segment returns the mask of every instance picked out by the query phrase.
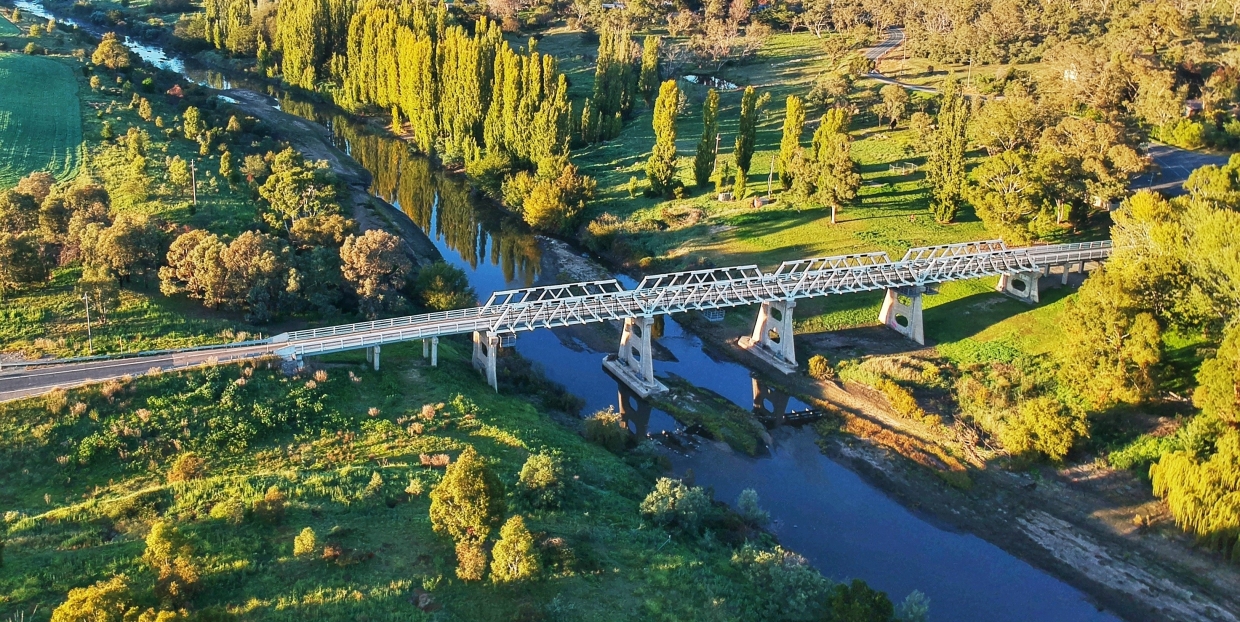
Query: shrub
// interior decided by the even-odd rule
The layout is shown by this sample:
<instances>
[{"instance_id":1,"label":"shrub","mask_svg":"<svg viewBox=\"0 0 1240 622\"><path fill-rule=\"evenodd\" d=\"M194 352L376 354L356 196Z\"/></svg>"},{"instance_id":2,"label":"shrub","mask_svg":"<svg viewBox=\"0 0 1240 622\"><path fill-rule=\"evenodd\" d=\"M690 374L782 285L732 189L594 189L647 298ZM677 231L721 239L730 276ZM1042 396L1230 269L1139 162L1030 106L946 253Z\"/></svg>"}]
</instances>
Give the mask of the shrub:
<instances>
[{"instance_id":1,"label":"shrub","mask_svg":"<svg viewBox=\"0 0 1240 622\"><path fill-rule=\"evenodd\" d=\"M211 509L209 514L211 518L224 521L234 525L240 524L244 519L244 507L240 499L234 496L230 496L215 504Z\"/></svg>"},{"instance_id":2,"label":"shrub","mask_svg":"<svg viewBox=\"0 0 1240 622\"><path fill-rule=\"evenodd\" d=\"M755 490L748 488L742 491L738 497L737 502L737 506L738 512L745 521L751 525L760 526L764 525L770 521L770 513L760 508L758 495Z\"/></svg>"},{"instance_id":3,"label":"shrub","mask_svg":"<svg viewBox=\"0 0 1240 622\"><path fill-rule=\"evenodd\" d=\"M263 499L256 500L253 505L253 511L255 516L261 520L268 523L275 524L281 522L284 517L286 496L275 486L271 486L267 491Z\"/></svg>"},{"instance_id":4,"label":"shrub","mask_svg":"<svg viewBox=\"0 0 1240 622\"><path fill-rule=\"evenodd\" d=\"M621 453L629 444L631 435L620 414L610 408L596 413L585 421L585 437L587 441L601 445L613 453Z\"/></svg>"},{"instance_id":5,"label":"shrub","mask_svg":"<svg viewBox=\"0 0 1240 622\"><path fill-rule=\"evenodd\" d=\"M682 481L668 478L660 478L656 483L655 487L640 504L640 511L645 518L654 524L666 528L676 528L686 533L696 534L712 502L703 488L686 486Z\"/></svg>"},{"instance_id":6,"label":"shrub","mask_svg":"<svg viewBox=\"0 0 1240 622\"><path fill-rule=\"evenodd\" d=\"M740 569L745 578L755 587L760 600L756 608L759 614L756 619L787 620L819 619L826 598L830 583L801 556L776 546L774 550L766 550L747 543L732 556L732 564Z\"/></svg>"},{"instance_id":7,"label":"shrub","mask_svg":"<svg viewBox=\"0 0 1240 622\"><path fill-rule=\"evenodd\" d=\"M882 392L889 402L896 413L904 417L919 421L926 417L926 413L920 407L910 391L887 378L881 378L875 384L875 388Z\"/></svg>"},{"instance_id":8,"label":"shrub","mask_svg":"<svg viewBox=\"0 0 1240 622\"><path fill-rule=\"evenodd\" d=\"M510 518L500 530L500 539L492 550L491 576L496 583L508 583L535 578L540 573L540 564L535 554L533 538L525 524L524 519L518 515Z\"/></svg>"},{"instance_id":9,"label":"shrub","mask_svg":"<svg viewBox=\"0 0 1240 622\"><path fill-rule=\"evenodd\" d=\"M406 486L405 491L408 495L416 497L421 495L424 491L424 485L420 480L415 478L410 480L409 484Z\"/></svg>"},{"instance_id":10,"label":"shrub","mask_svg":"<svg viewBox=\"0 0 1240 622\"><path fill-rule=\"evenodd\" d=\"M77 622L85 620L105 622L120 622L132 605L133 596L125 576L120 574L107 581L100 581L88 587L71 589L65 602L60 605L52 612L51 622Z\"/></svg>"},{"instance_id":11,"label":"shrub","mask_svg":"<svg viewBox=\"0 0 1240 622\"><path fill-rule=\"evenodd\" d=\"M190 543L171 522L162 520L154 524L146 540L146 549L143 555L143 561L157 574L156 593L163 600L175 602L183 602L199 588L200 571L194 557L194 549Z\"/></svg>"},{"instance_id":12,"label":"shrub","mask_svg":"<svg viewBox=\"0 0 1240 622\"><path fill-rule=\"evenodd\" d=\"M441 481L431 492L430 518L434 532L448 535L458 541L468 538L484 541L494 527L499 524L505 509L503 487L498 478L471 446L466 448L454 463L448 466Z\"/></svg>"},{"instance_id":13,"label":"shrub","mask_svg":"<svg viewBox=\"0 0 1240 622\"><path fill-rule=\"evenodd\" d=\"M317 550L317 542L316 535L312 528L306 526L294 539L293 555L299 557L311 555Z\"/></svg>"},{"instance_id":14,"label":"shrub","mask_svg":"<svg viewBox=\"0 0 1240 622\"><path fill-rule=\"evenodd\" d=\"M835 378L835 373L828 360L824 357L820 355L813 355L808 362L808 370L811 377L818 380L831 380Z\"/></svg>"},{"instance_id":15,"label":"shrub","mask_svg":"<svg viewBox=\"0 0 1240 622\"><path fill-rule=\"evenodd\" d=\"M478 541L471 539L458 541L455 548L458 564L456 570L457 577L464 581L480 581L484 576L487 564L487 553Z\"/></svg>"},{"instance_id":16,"label":"shrub","mask_svg":"<svg viewBox=\"0 0 1240 622\"><path fill-rule=\"evenodd\" d=\"M837 584L831 588L828 598L828 607L831 614L825 619L831 622L844 622L858 620L888 621L893 619L894 607L887 595L883 592L875 590L859 579L855 579L849 584Z\"/></svg>"},{"instance_id":17,"label":"shrub","mask_svg":"<svg viewBox=\"0 0 1240 622\"><path fill-rule=\"evenodd\" d=\"M464 271L444 262L437 262L420 270L416 278L415 288L420 304L433 311L444 311L474 306L477 302L477 295L469 284L467 276Z\"/></svg>"},{"instance_id":18,"label":"shrub","mask_svg":"<svg viewBox=\"0 0 1240 622\"><path fill-rule=\"evenodd\" d=\"M64 389L59 388L50 392L44 396L45 407L51 415L58 415L65 410L68 404L67 393Z\"/></svg>"},{"instance_id":19,"label":"shrub","mask_svg":"<svg viewBox=\"0 0 1240 622\"><path fill-rule=\"evenodd\" d=\"M549 508L558 506L563 488L563 469L561 461L558 456L547 454L531 454L520 471L518 483L529 502L537 507Z\"/></svg>"},{"instance_id":20,"label":"shrub","mask_svg":"<svg viewBox=\"0 0 1240 622\"><path fill-rule=\"evenodd\" d=\"M206 470L206 464L204 460L196 455L192 452L184 452L175 461L169 471L166 478L169 483L188 481L202 478L205 474Z\"/></svg>"},{"instance_id":21,"label":"shrub","mask_svg":"<svg viewBox=\"0 0 1240 622\"><path fill-rule=\"evenodd\" d=\"M364 497L374 497L383 491L384 481L380 473L376 471L373 474L364 492Z\"/></svg>"}]
</instances>

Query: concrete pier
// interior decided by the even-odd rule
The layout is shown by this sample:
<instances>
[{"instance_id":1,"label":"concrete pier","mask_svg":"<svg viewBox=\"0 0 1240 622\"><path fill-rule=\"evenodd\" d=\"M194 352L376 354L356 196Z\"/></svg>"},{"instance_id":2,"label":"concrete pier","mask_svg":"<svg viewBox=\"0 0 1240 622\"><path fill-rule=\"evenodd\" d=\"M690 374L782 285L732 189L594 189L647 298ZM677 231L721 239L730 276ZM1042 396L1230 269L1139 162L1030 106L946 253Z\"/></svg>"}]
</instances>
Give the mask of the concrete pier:
<instances>
[{"instance_id":1,"label":"concrete pier","mask_svg":"<svg viewBox=\"0 0 1240 622\"><path fill-rule=\"evenodd\" d=\"M474 345L472 361L474 367L483 372L489 385L498 392L497 371L497 353L499 346L499 338L495 333L488 331L484 333L476 330L473 334Z\"/></svg>"},{"instance_id":2,"label":"concrete pier","mask_svg":"<svg viewBox=\"0 0 1240 622\"><path fill-rule=\"evenodd\" d=\"M879 321L898 333L921 345L925 344L923 316L923 302L922 298L925 291L925 287L916 286L912 287L887 290L880 312ZM900 300L901 296L908 298L910 303L906 304ZM904 323L900 324L900 318L904 318Z\"/></svg>"},{"instance_id":3,"label":"concrete pier","mask_svg":"<svg viewBox=\"0 0 1240 622\"><path fill-rule=\"evenodd\" d=\"M668 391L667 387L655 378L653 368L653 356L651 338L651 330L655 319L650 316L626 318L621 338L619 353L615 356L604 359L603 366L641 397L646 398L653 394Z\"/></svg>"},{"instance_id":4,"label":"concrete pier","mask_svg":"<svg viewBox=\"0 0 1240 622\"><path fill-rule=\"evenodd\" d=\"M793 310L796 304L794 300L786 300L762 303L753 334L741 337L738 342L741 347L754 354L780 371L786 374L794 373L797 369L794 343Z\"/></svg>"}]
</instances>

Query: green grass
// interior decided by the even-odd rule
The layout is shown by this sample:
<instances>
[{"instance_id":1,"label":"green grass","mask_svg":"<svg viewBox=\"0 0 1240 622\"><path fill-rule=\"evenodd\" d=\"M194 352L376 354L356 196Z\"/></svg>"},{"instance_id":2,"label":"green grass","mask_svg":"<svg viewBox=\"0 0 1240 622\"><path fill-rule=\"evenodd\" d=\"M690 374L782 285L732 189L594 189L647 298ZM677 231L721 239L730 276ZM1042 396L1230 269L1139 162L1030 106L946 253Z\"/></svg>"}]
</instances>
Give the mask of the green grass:
<instances>
[{"instance_id":1,"label":"green grass","mask_svg":"<svg viewBox=\"0 0 1240 622\"><path fill-rule=\"evenodd\" d=\"M746 600L759 597L731 564L726 530L706 539L676 538L641 524L637 505L651 487L656 463L647 455L615 456L585 440L517 396L495 394L469 366L465 341L442 341L440 368L429 368L409 345L386 349L383 372L368 370L357 352L325 360L326 379L290 378L262 367L247 375L236 365L139 379L106 397L97 388L69 392L67 404L82 403L84 411L51 413L42 398L0 405L0 502L6 510L4 572L0 574L0 613L43 621L71 589L125 572L148 603L154 576L140 561L148 528L159 518L174 522L194 543L204 586L190 608L230 613L245 620L361 619L374 620L443 619L419 612L410 602L416 588L430 591L449 619L508 621L524 606L556 620L744 619ZM508 514L524 515L539 544L558 538L560 555L542 547L543 579L512 587L457 581L452 542L430 530L428 494L443 472L420 465L419 454L458 453L468 444L485 456L508 490ZM554 450L564 458L567 493L560 509L533 509L513 493L517 475L528 454ZM249 516L235 526L209 516L211 508L227 498L240 499L247 507L273 485L288 494L287 515L274 526ZM291 556L293 536L308 525L320 541L336 542L350 552L348 565ZM190 448L207 460L206 478L168 485L164 475L177 453ZM417 417L423 404L449 403L429 421ZM413 479L424 485L421 495L404 492ZM378 490L366 491L375 473L383 480Z\"/></svg>"},{"instance_id":2,"label":"green grass","mask_svg":"<svg viewBox=\"0 0 1240 622\"><path fill-rule=\"evenodd\" d=\"M49 171L59 180L69 179L76 174L81 163L83 138L77 80L68 64L55 59L7 53L0 55L0 104L0 188L10 187L26 174L36 171Z\"/></svg>"},{"instance_id":3,"label":"green grass","mask_svg":"<svg viewBox=\"0 0 1240 622\"><path fill-rule=\"evenodd\" d=\"M22 33L21 29L16 26L7 16L0 15L0 36L14 36L21 35Z\"/></svg>"}]
</instances>

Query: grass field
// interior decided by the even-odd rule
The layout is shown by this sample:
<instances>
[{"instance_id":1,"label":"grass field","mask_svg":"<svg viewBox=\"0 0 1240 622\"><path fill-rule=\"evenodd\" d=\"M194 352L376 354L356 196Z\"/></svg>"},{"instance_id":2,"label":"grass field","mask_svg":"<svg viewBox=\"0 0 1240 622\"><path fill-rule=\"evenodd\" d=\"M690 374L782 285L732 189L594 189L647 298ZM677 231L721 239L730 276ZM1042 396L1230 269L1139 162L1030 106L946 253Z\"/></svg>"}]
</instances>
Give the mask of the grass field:
<instances>
[{"instance_id":1,"label":"grass field","mask_svg":"<svg viewBox=\"0 0 1240 622\"><path fill-rule=\"evenodd\" d=\"M67 180L75 175L81 163L83 138L77 80L68 64L48 58L6 53L0 55L0 101L0 188L10 187L28 173L43 170L50 172L59 180Z\"/></svg>"},{"instance_id":2,"label":"grass field","mask_svg":"<svg viewBox=\"0 0 1240 622\"><path fill-rule=\"evenodd\" d=\"M747 619L744 603L761 597L730 560L738 531L717 529L711 538L671 537L664 530L643 525L637 506L651 487L658 462L649 454L612 455L510 392L495 394L469 366L466 342L444 340L438 369L427 366L410 345L386 350L382 373L367 369L359 354L336 355L323 361L325 375L290 379L277 371L229 366L141 379L103 392L97 388L69 392L67 404L83 406L55 415L41 398L0 405L0 471L6 474L0 496L6 511L4 569L0 576L0 615L43 621L69 590L125 572L145 600L155 577L141 560L147 530L158 517L174 522L192 541L202 572L202 590L189 606L209 619L280 620L702 620ZM420 465L420 453L457 455L468 444L486 458L508 492L508 515L522 514L533 532L543 564L542 579L509 586L458 581L451 540L431 532L428 495L444 471ZM527 455L553 451L563 457L566 493L560 509L537 509L521 499L514 486ZM177 446L207 459L205 477L173 484L164 479ZM274 485L288 496L283 520L271 525L245 509ZM315 530L320 546L311 556L292 556L293 537L306 526ZM429 591L444 612L424 615L411 601L416 589ZM232 499L242 502L232 520L212 510ZM344 551L335 562L322 557L324 542ZM440 403L432 419L423 415L422 405Z\"/></svg>"},{"instance_id":3,"label":"grass field","mask_svg":"<svg viewBox=\"0 0 1240 622\"><path fill-rule=\"evenodd\" d=\"M16 25L3 15L0 15L0 36L9 36L22 34L22 31Z\"/></svg>"}]
</instances>

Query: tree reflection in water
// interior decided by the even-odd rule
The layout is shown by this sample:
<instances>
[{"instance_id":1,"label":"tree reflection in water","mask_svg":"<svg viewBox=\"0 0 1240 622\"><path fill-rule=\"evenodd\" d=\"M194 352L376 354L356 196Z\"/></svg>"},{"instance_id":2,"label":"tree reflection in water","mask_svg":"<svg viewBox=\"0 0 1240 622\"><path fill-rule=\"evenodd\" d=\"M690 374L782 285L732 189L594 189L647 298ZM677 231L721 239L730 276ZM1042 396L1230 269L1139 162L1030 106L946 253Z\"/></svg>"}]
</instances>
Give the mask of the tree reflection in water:
<instances>
[{"instance_id":1,"label":"tree reflection in water","mask_svg":"<svg viewBox=\"0 0 1240 622\"><path fill-rule=\"evenodd\" d=\"M541 264L541 247L526 225L516 217L482 200L475 200L466 178L437 173L428 158L414 153L408 144L392 137L374 134L342 113L325 113L326 106L300 101L284 93L279 99L283 111L324 124L334 133L336 143L372 174L371 193L398 207L424 232L457 253L475 270L483 261L500 267L505 281L532 286L538 276Z\"/></svg>"}]
</instances>

